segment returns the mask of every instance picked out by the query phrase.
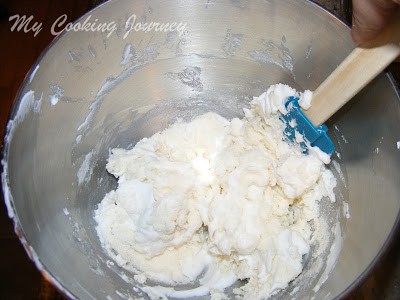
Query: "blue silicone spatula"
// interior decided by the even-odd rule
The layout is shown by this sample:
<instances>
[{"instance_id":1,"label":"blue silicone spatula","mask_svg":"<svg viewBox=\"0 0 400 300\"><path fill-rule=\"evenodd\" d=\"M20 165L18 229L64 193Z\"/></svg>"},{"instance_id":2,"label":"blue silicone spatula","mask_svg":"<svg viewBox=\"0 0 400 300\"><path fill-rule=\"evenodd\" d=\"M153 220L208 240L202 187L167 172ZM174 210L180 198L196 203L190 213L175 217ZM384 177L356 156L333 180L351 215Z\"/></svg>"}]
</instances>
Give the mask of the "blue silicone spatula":
<instances>
[{"instance_id":1,"label":"blue silicone spatula","mask_svg":"<svg viewBox=\"0 0 400 300\"><path fill-rule=\"evenodd\" d=\"M282 119L287 123L285 133L290 140L295 140L295 130L302 136L304 140L303 145L308 144L313 147L317 147L330 156L334 151L334 146L327 133L327 128L323 123L327 120L372 80L377 76L392 62L400 55L400 12L380 35L375 39L362 47L355 48L324 82L314 91L311 106L308 110L304 110L299 106L297 97L290 97L285 104L288 111L287 115L282 115Z\"/></svg>"}]
</instances>

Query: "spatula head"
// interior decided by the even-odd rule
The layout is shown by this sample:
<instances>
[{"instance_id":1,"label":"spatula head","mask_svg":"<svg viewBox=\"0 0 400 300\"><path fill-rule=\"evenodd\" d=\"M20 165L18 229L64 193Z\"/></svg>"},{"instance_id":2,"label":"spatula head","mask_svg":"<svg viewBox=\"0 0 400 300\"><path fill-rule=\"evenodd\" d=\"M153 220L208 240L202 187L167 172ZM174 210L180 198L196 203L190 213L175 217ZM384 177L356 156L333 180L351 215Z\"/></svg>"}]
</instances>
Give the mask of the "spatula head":
<instances>
[{"instance_id":1,"label":"spatula head","mask_svg":"<svg viewBox=\"0 0 400 300\"><path fill-rule=\"evenodd\" d=\"M307 144L313 147L318 147L322 151L329 155L329 156L333 154L335 148L333 143L327 134L328 128L323 124L317 127L313 125L303 112L299 104L298 105L299 97L289 97L285 105L288 114L281 114L280 118L286 125L284 132L290 142L298 141L306 153L308 152L308 148ZM296 132L303 138L296 138Z\"/></svg>"}]
</instances>

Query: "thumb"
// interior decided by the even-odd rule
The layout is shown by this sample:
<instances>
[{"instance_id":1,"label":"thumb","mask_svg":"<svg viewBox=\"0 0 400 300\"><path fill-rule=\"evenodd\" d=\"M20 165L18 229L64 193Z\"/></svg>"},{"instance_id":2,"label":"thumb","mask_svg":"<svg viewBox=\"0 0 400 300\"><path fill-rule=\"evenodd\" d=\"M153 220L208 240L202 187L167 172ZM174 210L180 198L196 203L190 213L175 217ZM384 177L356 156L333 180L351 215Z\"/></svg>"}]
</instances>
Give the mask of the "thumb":
<instances>
[{"instance_id":1,"label":"thumb","mask_svg":"<svg viewBox=\"0 0 400 300\"><path fill-rule=\"evenodd\" d=\"M399 0L353 0L353 11L352 30L351 32L354 42L359 45L371 40L377 36L390 20L397 8L397 2L400 2Z\"/></svg>"}]
</instances>

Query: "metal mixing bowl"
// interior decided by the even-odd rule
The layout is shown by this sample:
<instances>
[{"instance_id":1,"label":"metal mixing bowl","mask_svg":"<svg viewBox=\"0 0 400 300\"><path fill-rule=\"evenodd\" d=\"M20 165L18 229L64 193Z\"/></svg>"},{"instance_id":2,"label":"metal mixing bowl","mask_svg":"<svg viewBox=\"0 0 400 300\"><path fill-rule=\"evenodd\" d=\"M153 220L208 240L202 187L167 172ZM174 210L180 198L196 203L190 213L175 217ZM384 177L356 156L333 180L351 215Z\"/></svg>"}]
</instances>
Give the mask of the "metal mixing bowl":
<instances>
[{"instance_id":1,"label":"metal mixing bowl","mask_svg":"<svg viewBox=\"0 0 400 300\"><path fill-rule=\"evenodd\" d=\"M58 37L41 57L28 75L19 93L8 127L4 150L2 182L10 217L14 219L16 230L28 253L43 273L69 297L83 299L123 299L137 295L127 277L121 278L122 269L110 262L100 244L94 229L93 210L106 193L116 187L115 179L106 172L105 164L111 147L131 147L140 139L164 128L178 117L188 119L208 111L216 111L226 117L239 116L252 97L260 94L271 84L283 82L300 89L315 89L354 47L347 27L330 14L311 2L301 0L231 1L131 1L115 0L105 3L77 21L82 23L90 16L92 22L118 24L118 29L107 38L108 32L69 31ZM383 73L327 123L337 148L334 159L341 168L336 209L341 209L343 199L349 202L351 219L341 218L343 247L337 262L325 283L316 293L312 289L324 273L308 283L307 289L299 291L295 298L329 299L344 296L364 278L386 246L398 222L400 203L400 115L399 98L389 76ZM126 21L135 13L137 22L188 23L185 32L131 31L127 36Z\"/></svg>"}]
</instances>

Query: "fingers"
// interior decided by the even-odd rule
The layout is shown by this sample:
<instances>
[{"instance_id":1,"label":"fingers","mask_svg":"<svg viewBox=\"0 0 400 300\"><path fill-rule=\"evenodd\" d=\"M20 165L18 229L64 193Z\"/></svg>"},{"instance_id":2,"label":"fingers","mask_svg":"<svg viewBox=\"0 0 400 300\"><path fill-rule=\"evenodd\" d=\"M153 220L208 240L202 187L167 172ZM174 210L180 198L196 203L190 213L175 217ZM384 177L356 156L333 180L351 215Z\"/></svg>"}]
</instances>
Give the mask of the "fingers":
<instances>
[{"instance_id":1,"label":"fingers","mask_svg":"<svg viewBox=\"0 0 400 300\"><path fill-rule=\"evenodd\" d=\"M387 24L390 20L392 16L398 8L398 4L400 4L400 0L353 0L353 19L352 32L351 30L352 37L356 44L360 45L376 37Z\"/></svg>"}]
</instances>

